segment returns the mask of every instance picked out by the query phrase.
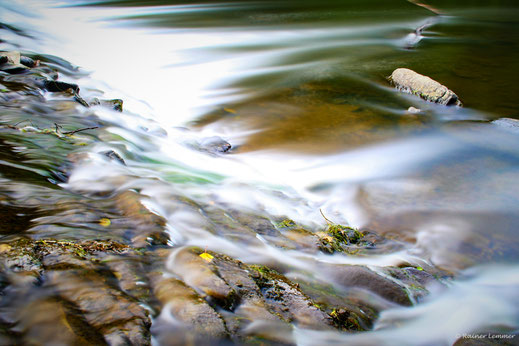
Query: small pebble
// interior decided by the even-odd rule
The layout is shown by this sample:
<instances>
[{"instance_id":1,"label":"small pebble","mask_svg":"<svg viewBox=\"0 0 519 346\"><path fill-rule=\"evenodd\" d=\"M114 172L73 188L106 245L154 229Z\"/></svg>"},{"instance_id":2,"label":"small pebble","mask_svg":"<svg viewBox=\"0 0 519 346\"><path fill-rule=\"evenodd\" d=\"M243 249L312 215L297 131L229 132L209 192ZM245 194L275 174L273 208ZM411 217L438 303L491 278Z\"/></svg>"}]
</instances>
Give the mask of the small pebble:
<instances>
[{"instance_id":1,"label":"small pebble","mask_svg":"<svg viewBox=\"0 0 519 346\"><path fill-rule=\"evenodd\" d=\"M125 166L126 166L126 164L124 160L119 154L112 150L109 150L107 151L99 153L107 157L111 160L115 161Z\"/></svg>"},{"instance_id":2,"label":"small pebble","mask_svg":"<svg viewBox=\"0 0 519 346\"><path fill-rule=\"evenodd\" d=\"M32 58L24 56L21 56L20 58L20 62L21 64L26 66L30 68L31 68L37 65L37 64Z\"/></svg>"},{"instance_id":3,"label":"small pebble","mask_svg":"<svg viewBox=\"0 0 519 346\"><path fill-rule=\"evenodd\" d=\"M413 114L417 114L421 112L421 109L420 109L413 107L409 107L407 110L407 112Z\"/></svg>"},{"instance_id":4,"label":"small pebble","mask_svg":"<svg viewBox=\"0 0 519 346\"><path fill-rule=\"evenodd\" d=\"M200 149L210 152L215 153L224 153L230 150L232 146L228 142L221 138L217 136L212 136L214 137L203 138L201 142L200 143Z\"/></svg>"}]
</instances>

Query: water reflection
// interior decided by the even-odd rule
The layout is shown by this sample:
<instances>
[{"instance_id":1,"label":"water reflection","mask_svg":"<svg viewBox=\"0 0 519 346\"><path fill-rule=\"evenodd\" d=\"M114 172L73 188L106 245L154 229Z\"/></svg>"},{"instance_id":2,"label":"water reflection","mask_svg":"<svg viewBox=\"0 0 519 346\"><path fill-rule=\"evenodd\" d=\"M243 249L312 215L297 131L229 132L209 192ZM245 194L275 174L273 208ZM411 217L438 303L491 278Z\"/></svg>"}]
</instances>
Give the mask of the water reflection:
<instances>
[{"instance_id":1,"label":"water reflection","mask_svg":"<svg viewBox=\"0 0 519 346\"><path fill-rule=\"evenodd\" d=\"M436 1L422 8L407 1L369 1L241 2L193 4L164 2L107 1L68 8L69 2L53 2L34 9L40 15L29 20L45 38L41 51L58 54L94 72L92 77L79 79L85 97L97 95L100 89L109 89L107 96L125 98L125 114L96 108L96 115L108 125L99 137L104 143L94 145L75 162L67 182L58 185L72 194L51 191L37 160L28 160L19 168L9 155L11 148L3 149L4 178L21 180L2 192L30 207L19 211L18 221L34 236L71 235L90 238L105 231L97 216L98 209L116 202L130 215L137 191L144 206L164 218L171 245L180 250L192 245L224 253L246 262L267 264L324 284L328 278L317 275L326 264L359 264L371 266L436 265L457 273L482 262L517 262L518 244L515 235L519 212L517 132L488 121L500 117L518 117L515 101L518 50L516 4L486 7L475 1L470 9ZM476 269L473 279L461 282L416 308L387 310L372 334L350 336L297 330L281 332L283 340L339 342L402 344L453 343L455 334L490 327L484 319L447 323L442 319L459 297L468 296L463 314L487 314L506 327L517 328L517 315L508 302L517 300L514 280L515 266L497 266L490 269ZM359 256L317 255L274 227L279 217L287 217L316 230L326 225L319 208L337 223L349 224L382 234L391 239L379 249ZM445 108L394 91L385 79L395 67L407 66L441 81L459 94L467 108ZM202 137L223 136L234 148L224 157L195 150ZM115 230L103 236L131 237L126 213L108 213ZM116 148L128 166L117 165L97 153ZM166 310L160 317L168 327L178 322ZM170 273L177 273L175 253L168 260ZM33 194L53 195L51 207ZM258 323L248 326L274 334L270 326ZM439 337L430 325L438 324L446 333ZM8 113L11 121L26 114L21 111ZM414 115L406 110L412 105L423 112ZM148 223L131 226L141 232ZM43 163L52 166L52 154ZM257 218L252 228L250 214ZM73 197L78 192L89 198Z\"/></svg>"}]
</instances>

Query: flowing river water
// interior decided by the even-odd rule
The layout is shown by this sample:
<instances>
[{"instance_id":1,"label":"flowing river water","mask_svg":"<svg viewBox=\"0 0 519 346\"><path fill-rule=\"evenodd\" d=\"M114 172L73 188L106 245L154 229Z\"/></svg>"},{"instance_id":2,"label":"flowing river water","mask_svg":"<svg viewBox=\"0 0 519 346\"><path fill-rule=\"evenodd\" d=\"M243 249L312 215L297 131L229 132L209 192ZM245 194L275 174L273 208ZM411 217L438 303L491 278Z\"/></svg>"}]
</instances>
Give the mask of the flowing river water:
<instances>
[{"instance_id":1,"label":"flowing river water","mask_svg":"<svg viewBox=\"0 0 519 346\"><path fill-rule=\"evenodd\" d=\"M7 234L22 232L34 238L56 237L85 238L104 231L92 223L102 206L78 213L64 207L60 189L98 197L124 190L137 191L144 206L165 219L169 246L175 249L194 246L229 255L241 261L284 268L284 274L296 281L299 275L316 282L326 282L327 265L357 264L375 268L408 264L419 267L434 266L453 275L444 289L432 290L426 299L412 307L392 306L382 311L371 331L356 334L294 328L289 332L291 340L302 345L350 344L358 345L450 345L463 333L492 330L510 333L519 331L519 183L519 126L502 118L519 119L519 64L519 7L516 1L408 1L404 0L282 1L100 1L96 2L0 0L0 20L24 31L3 31L1 50L18 50L51 54L79 66L84 73L74 77L84 98L105 91L104 97L124 99L124 112L96 109L96 115L108 124L102 141L87 148L85 154L114 149L124 158L126 166L114 164L94 155L76 164L57 190L32 186L30 178L12 173L13 168L39 173L33 166L8 164L2 174L2 198L14 198L38 212L22 214L10 209L2 212L2 222L15 224ZM315 230L327 226L321 212L332 221L379 234L393 243L362 256L312 253L281 244L273 235L218 230L220 216L193 205L197 203L223 210L226 218L241 213L277 222L280 216ZM386 79L398 67L407 67L441 82L459 95L464 107L448 107L429 103L411 95L399 93ZM228 152L214 154L203 150L204 139L219 135L233 146ZM43 166L51 164L54 156L35 158ZM176 259L173 252L166 263L174 274ZM412 106L423 110L416 115L406 110Z\"/></svg>"}]
</instances>

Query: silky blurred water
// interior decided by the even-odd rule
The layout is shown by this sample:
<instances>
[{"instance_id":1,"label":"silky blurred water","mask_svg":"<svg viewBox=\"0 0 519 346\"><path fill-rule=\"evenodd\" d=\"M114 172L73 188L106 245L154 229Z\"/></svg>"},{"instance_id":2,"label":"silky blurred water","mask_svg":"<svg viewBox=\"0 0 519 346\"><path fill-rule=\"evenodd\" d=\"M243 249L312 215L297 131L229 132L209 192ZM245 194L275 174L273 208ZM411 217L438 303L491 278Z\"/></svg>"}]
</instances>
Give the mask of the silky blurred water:
<instances>
[{"instance_id":1,"label":"silky blurred water","mask_svg":"<svg viewBox=\"0 0 519 346\"><path fill-rule=\"evenodd\" d=\"M456 335L498 325L513 330L518 328L517 294L519 197L519 129L491 121L502 118L518 118L519 5L513 1L472 1L456 4L446 1L346 1L239 1L194 3L178 1L107 1L78 3L65 1L1 1L0 21L19 26L36 38L12 37L23 49L58 55L91 73L78 81L85 96L104 89L107 97L124 98L126 111L121 114L104 110L95 113L112 125L96 150L118 145L128 166L106 167L106 161L93 158L75 167L68 182L62 186L72 190L96 192L130 188L140 192L149 208L167 219L172 246L196 245L225 253L251 263L284 263L296 269L318 272L320 263L349 263L384 266L405 263L429 263L461 275L449 290L414 308L387 310L373 332L355 336L295 330L294 338L304 345L310 339L317 344L336 343L406 345L452 344ZM305 225L325 225L319 209L335 221L370 230L405 243L404 249L378 256L356 258L344 255L315 257L293 250L284 250L259 237L239 240L213 233L210 218L179 202L179 196L205 204L210 203L270 217L283 215ZM464 108L437 106L394 90L385 79L398 67L408 67L439 81L458 93ZM212 155L192 149L204 138L216 135L226 139L234 148L224 155ZM466 297L459 318L442 322L442 316L453 314L458 297ZM406 111L412 106L423 110L417 115ZM18 48L4 43L1 50ZM487 318L468 318L480 314Z\"/></svg>"}]
</instances>

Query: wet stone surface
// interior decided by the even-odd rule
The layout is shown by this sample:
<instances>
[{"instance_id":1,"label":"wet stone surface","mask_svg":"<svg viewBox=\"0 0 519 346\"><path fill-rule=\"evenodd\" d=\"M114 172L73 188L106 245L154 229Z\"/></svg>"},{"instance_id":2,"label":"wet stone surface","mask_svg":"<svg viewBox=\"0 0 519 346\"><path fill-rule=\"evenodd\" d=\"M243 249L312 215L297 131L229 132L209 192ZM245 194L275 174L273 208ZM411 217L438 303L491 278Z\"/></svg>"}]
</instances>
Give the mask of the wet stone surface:
<instances>
[{"instance_id":1,"label":"wet stone surface","mask_svg":"<svg viewBox=\"0 0 519 346\"><path fill-rule=\"evenodd\" d=\"M259 265L249 265L224 255L195 248L184 248L179 250L173 250L168 266L177 277L194 289L190 295L194 304L199 304L200 296L221 315L232 339L247 340L255 335L251 334L250 325L259 321L289 326L294 325L304 328L321 330L334 329L349 331L369 330L378 316L377 311L393 304L408 306L412 304L409 294L403 283L399 284L364 267L356 266L337 266L329 269L329 284L317 285L310 285L302 279L300 284L272 269ZM369 298L363 299L343 293L351 288L359 289L388 302L375 307L369 305ZM415 286L427 290L417 280ZM183 318L178 312L173 314L176 319ZM393 270L400 273L399 268ZM208 329L207 334L213 333Z\"/></svg>"},{"instance_id":2,"label":"wet stone surface","mask_svg":"<svg viewBox=\"0 0 519 346\"><path fill-rule=\"evenodd\" d=\"M331 274L332 276L332 280L344 287L353 287L369 291L391 302L401 305L408 306L413 305L405 289L396 283L379 275L367 268L359 266L336 266Z\"/></svg>"},{"instance_id":3,"label":"wet stone surface","mask_svg":"<svg viewBox=\"0 0 519 346\"><path fill-rule=\"evenodd\" d=\"M230 143L229 143L225 140L217 136L216 136L204 138L200 141L199 146L200 150L215 154L228 152L232 147Z\"/></svg>"},{"instance_id":4,"label":"wet stone surface","mask_svg":"<svg viewBox=\"0 0 519 346\"><path fill-rule=\"evenodd\" d=\"M343 253L351 255L361 255L381 253L397 250L403 246L399 243L380 236L375 233L368 230L360 230L347 226L336 224L331 222L323 229L312 232L308 227L296 224L293 220L287 219L281 219L275 227L279 230L281 235L287 239L286 246L313 253L321 252L326 254Z\"/></svg>"},{"instance_id":5,"label":"wet stone surface","mask_svg":"<svg viewBox=\"0 0 519 346\"><path fill-rule=\"evenodd\" d=\"M80 85L58 81L58 73L76 77L81 74L75 67L56 57L41 55L25 55L14 52L0 58L3 70L0 74L0 109L3 113L0 125L0 143L2 166L0 201L3 208L0 217L4 225L0 247L0 344L149 345L153 336L160 345L181 345L254 344L291 345L296 343L292 332L295 327L314 330L356 332L370 330L383 309L399 305L408 306L425 296L429 285L438 281L436 274L414 268L382 268L377 272L361 266L323 266L323 272L330 271L326 279L310 280L298 271L294 274L287 265L273 261L268 266L242 262L224 254L181 245L171 246L165 219L148 209L142 201L145 197L139 190L125 187L112 191L67 190L66 185L73 170L89 158L91 147L108 137L104 130L107 125L93 113L98 106L122 112L122 101L95 99L88 102L79 95ZM359 230L328 221L324 228L314 229L282 217L275 218L260 210L239 210L224 203L196 202L184 196L176 196L179 207L192 212L206 222L204 227L210 233L242 245L267 243L280 250L289 249L320 256L336 255L355 256L393 251L402 245L367 230ZM126 169L128 152L95 148L94 155L106 164ZM214 155L228 152L232 145L218 137L210 137L199 143L198 149ZM47 97L49 92L56 93L54 100Z\"/></svg>"},{"instance_id":6,"label":"wet stone surface","mask_svg":"<svg viewBox=\"0 0 519 346\"><path fill-rule=\"evenodd\" d=\"M231 340L241 343L253 342L259 337L273 343L292 343L274 333L265 337L263 329L254 329L258 323L288 330L295 326L307 329L357 331L370 330L382 306L370 306L370 300L346 293L351 288L367 291L390 303L408 306L412 304L406 287L414 287L421 297L427 293L426 286L437 281L435 276L412 267L389 269L394 281L361 266L335 266L330 268L329 283L320 285L310 284L303 279L290 279L267 266L246 264L225 255L196 248L169 249L165 247L138 249L112 241L69 241L20 239L0 244L1 306L0 320L5 340L28 341L39 333L43 325L33 323L39 318L38 311L49 315L49 321L54 321L56 330L63 330L59 337L66 343L84 344L88 338L109 344L150 344L151 333L166 343L173 336L182 340ZM23 312L37 305L33 315ZM37 304L21 308L27 301ZM151 325L151 316L155 316L155 324ZM52 306L52 312L45 311Z\"/></svg>"},{"instance_id":7,"label":"wet stone surface","mask_svg":"<svg viewBox=\"0 0 519 346\"><path fill-rule=\"evenodd\" d=\"M121 290L114 275L102 262L107 254L114 256L138 256L133 250L123 244L107 241L83 241L79 242L48 240L33 241L26 239L21 239L0 245L1 272L5 278L2 290L0 322L6 330L6 336L20 342L33 343L38 335L48 341L60 341L65 344L86 344L94 342L98 344L125 344L145 345L150 344L149 328L151 324L150 316L137 299ZM50 335L44 331L47 324L53 332L61 331L60 335Z\"/></svg>"},{"instance_id":8,"label":"wet stone surface","mask_svg":"<svg viewBox=\"0 0 519 346\"><path fill-rule=\"evenodd\" d=\"M389 79L399 90L416 95L425 100L444 105L452 105L461 106L462 104L457 95L445 86L428 77L415 72L415 71L405 68L397 68L391 75Z\"/></svg>"}]
</instances>

